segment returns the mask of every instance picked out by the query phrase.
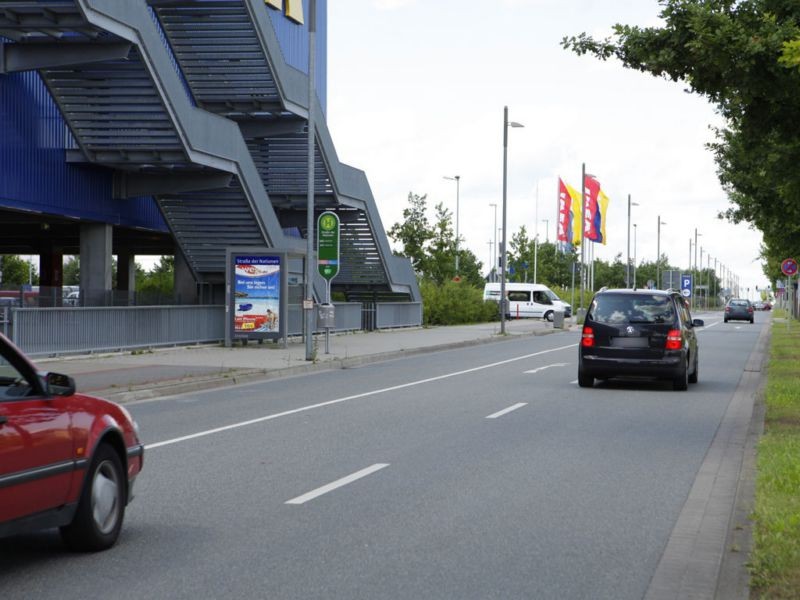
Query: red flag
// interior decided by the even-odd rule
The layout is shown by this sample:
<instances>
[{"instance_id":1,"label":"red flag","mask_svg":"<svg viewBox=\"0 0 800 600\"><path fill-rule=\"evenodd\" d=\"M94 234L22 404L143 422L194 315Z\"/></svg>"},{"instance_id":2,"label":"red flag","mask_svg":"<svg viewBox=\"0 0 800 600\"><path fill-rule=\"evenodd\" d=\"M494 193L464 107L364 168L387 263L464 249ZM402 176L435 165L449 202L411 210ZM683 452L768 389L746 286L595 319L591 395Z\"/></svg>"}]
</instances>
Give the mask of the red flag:
<instances>
[{"instance_id":1,"label":"red flag","mask_svg":"<svg viewBox=\"0 0 800 600\"><path fill-rule=\"evenodd\" d=\"M584 237L590 240L597 242L601 241L600 230L599 228L601 215L599 209L598 200L600 192L600 183L592 175L586 175L584 182L584 194L585 198L584 217Z\"/></svg>"}]
</instances>

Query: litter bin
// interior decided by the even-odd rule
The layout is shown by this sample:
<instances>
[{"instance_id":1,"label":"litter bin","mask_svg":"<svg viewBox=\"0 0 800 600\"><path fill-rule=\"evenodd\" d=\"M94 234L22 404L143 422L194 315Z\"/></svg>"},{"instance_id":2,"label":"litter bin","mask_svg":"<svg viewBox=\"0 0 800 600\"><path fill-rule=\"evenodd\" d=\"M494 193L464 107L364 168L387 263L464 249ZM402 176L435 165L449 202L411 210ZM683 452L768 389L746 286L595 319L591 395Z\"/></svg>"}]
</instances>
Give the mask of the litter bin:
<instances>
[{"instance_id":1,"label":"litter bin","mask_svg":"<svg viewBox=\"0 0 800 600\"><path fill-rule=\"evenodd\" d=\"M334 305L330 304L318 304L317 323L317 327L320 329L331 329L335 328L335 312Z\"/></svg>"},{"instance_id":2,"label":"litter bin","mask_svg":"<svg viewBox=\"0 0 800 600\"><path fill-rule=\"evenodd\" d=\"M554 311L553 316L553 328L564 329L564 323L565 315L564 311Z\"/></svg>"}]
</instances>

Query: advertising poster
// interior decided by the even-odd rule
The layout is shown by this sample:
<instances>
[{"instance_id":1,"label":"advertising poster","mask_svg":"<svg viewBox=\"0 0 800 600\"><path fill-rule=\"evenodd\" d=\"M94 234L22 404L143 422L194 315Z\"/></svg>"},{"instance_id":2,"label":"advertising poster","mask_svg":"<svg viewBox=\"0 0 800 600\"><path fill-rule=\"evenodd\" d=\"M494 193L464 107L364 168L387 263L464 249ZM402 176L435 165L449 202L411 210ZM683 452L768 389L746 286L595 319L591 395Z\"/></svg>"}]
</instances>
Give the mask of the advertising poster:
<instances>
[{"instance_id":1,"label":"advertising poster","mask_svg":"<svg viewBox=\"0 0 800 600\"><path fill-rule=\"evenodd\" d=\"M278 334L281 330L281 256L259 255L235 255L234 260L233 286L234 302L234 334Z\"/></svg>"}]
</instances>

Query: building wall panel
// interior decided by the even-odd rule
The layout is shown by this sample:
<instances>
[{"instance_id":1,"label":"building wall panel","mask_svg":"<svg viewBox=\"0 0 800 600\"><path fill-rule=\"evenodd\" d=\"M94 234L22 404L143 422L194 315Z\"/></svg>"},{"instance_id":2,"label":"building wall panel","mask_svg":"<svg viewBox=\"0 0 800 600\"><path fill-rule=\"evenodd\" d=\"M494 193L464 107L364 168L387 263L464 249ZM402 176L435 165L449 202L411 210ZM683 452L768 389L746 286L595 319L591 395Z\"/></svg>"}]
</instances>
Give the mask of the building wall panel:
<instances>
[{"instance_id":1,"label":"building wall panel","mask_svg":"<svg viewBox=\"0 0 800 600\"><path fill-rule=\"evenodd\" d=\"M63 118L38 74L34 71L0 76L0 206L4 207L91 220L131 227L141 227L166 232L166 226L154 200L148 197L124 200L112 200L112 177L110 171L95 166L66 164L65 148L75 147Z\"/></svg>"},{"instance_id":2,"label":"building wall panel","mask_svg":"<svg viewBox=\"0 0 800 600\"><path fill-rule=\"evenodd\" d=\"M310 0L303 0L304 14L306 21L303 25L298 24L285 17L281 10L269 9L270 16L285 59L288 64L304 73L308 74L308 20ZM324 110L327 111L327 8L328 0L317 0L317 58L316 67L317 73L316 82L319 98Z\"/></svg>"}]
</instances>

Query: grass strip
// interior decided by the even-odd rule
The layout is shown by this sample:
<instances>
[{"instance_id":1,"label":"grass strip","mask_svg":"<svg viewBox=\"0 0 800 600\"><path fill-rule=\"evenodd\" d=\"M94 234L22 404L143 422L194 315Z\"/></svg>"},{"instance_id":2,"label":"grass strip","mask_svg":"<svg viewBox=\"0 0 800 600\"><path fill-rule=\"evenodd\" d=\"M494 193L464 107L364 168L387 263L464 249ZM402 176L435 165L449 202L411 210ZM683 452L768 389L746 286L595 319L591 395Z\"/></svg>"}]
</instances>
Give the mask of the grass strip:
<instances>
[{"instance_id":1,"label":"grass strip","mask_svg":"<svg viewBox=\"0 0 800 600\"><path fill-rule=\"evenodd\" d=\"M749 560L752 597L764 599L800 599L800 323L788 318L785 312L776 311L772 323L772 332L765 393L766 410L764 432L758 446L755 508L753 513L754 529L754 547Z\"/></svg>"}]
</instances>

